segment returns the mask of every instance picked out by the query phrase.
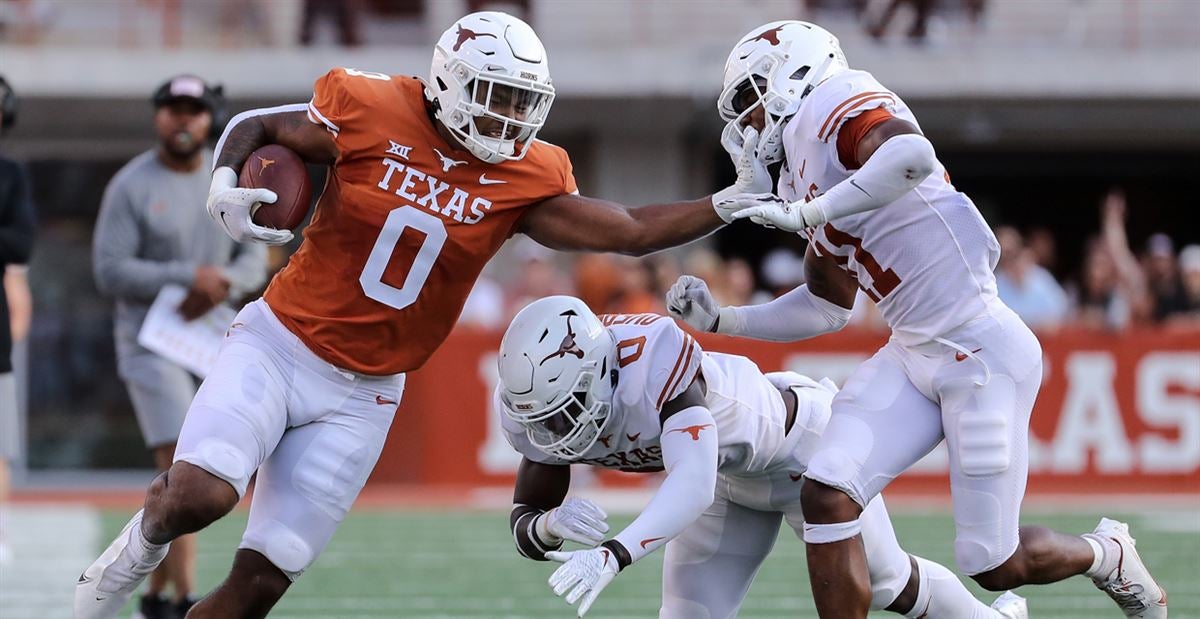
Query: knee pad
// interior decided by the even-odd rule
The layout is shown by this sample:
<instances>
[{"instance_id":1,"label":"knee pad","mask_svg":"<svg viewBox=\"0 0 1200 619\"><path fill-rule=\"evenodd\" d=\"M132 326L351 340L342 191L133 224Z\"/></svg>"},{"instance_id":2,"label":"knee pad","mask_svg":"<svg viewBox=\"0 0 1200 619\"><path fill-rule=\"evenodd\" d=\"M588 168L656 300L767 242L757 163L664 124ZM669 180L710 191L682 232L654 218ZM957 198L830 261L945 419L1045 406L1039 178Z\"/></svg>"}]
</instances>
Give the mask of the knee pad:
<instances>
[{"instance_id":1,"label":"knee pad","mask_svg":"<svg viewBox=\"0 0 1200 619\"><path fill-rule=\"evenodd\" d=\"M803 538L806 543L821 544L839 542L853 537L861 533L861 520L855 520L841 523L825 524L805 523Z\"/></svg>"},{"instance_id":2,"label":"knee pad","mask_svg":"<svg viewBox=\"0 0 1200 619\"><path fill-rule=\"evenodd\" d=\"M962 473L966 476L974 478L988 477L1005 472L1010 467L1011 457L1009 415L1002 411L994 410L977 410L961 413L958 417L957 453Z\"/></svg>"},{"instance_id":3,"label":"knee pad","mask_svg":"<svg viewBox=\"0 0 1200 619\"><path fill-rule=\"evenodd\" d=\"M1006 549L1000 516L1000 501L989 493L965 489L959 491L955 497L955 522L957 531L954 546L956 563L964 574L973 576L990 570L1004 562L1015 550L1015 545Z\"/></svg>"},{"instance_id":4,"label":"knee pad","mask_svg":"<svg viewBox=\"0 0 1200 619\"><path fill-rule=\"evenodd\" d=\"M253 531L247 531L241 547L253 549L261 553L293 581L315 560L315 554L308 542L290 528L278 521L271 521Z\"/></svg>"},{"instance_id":5,"label":"knee pad","mask_svg":"<svg viewBox=\"0 0 1200 619\"><path fill-rule=\"evenodd\" d=\"M232 444L219 438L208 438L203 440L189 453L176 455L175 460L187 462L201 468L231 484L240 498L244 495L253 471L249 458Z\"/></svg>"}]
</instances>

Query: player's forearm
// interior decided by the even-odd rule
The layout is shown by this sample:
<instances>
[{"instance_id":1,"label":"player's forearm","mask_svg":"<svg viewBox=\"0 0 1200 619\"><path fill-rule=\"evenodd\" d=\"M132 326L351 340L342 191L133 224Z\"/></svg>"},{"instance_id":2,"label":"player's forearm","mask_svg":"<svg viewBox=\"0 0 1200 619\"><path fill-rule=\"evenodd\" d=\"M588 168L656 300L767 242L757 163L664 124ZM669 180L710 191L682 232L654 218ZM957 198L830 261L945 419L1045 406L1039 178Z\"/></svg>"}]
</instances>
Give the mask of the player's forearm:
<instances>
[{"instance_id":1,"label":"player's forearm","mask_svg":"<svg viewBox=\"0 0 1200 619\"><path fill-rule=\"evenodd\" d=\"M710 198L683 202L651 205L630 209L629 213L635 224L633 233L614 240L625 245L617 250L634 255L644 255L690 242L713 232L724 224L714 209Z\"/></svg>"},{"instance_id":2,"label":"player's forearm","mask_svg":"<svg viewBox=\"0 0 1200 619\"><path fill-rule=\"evenodd\" d=\"M546 561L545 552L561 549L563 543L562 539L548 539L539 533L538 520L544 516L545 512L538 508L522 504L515 504L510 514L510 527L514 536L514 541L518 551L523 556L538 561Z\"/></svg>"},{"instance_id":3,"label":"player's forearm","mask_svg":"<svg viewBox=\"0 0 1200 619\"><path fill-rule=\"evenodd\" d=\"M281 106L248 110L235 115L227 125L214 150L214 168L227 167L239 172L253 152L262 146L272 143L280 143L298 152L307 162L310 158L304 144L295 142L286 136L298 134L310 124L306 118L306 104L289 104Z\"/></svg>"},{"instance_id":4,"label":"player's forearm","mask_svg":"<svg viewBox=\"0 0 1200 619\"><path fill-rule=\"evenodd\" d=\"M698 518L713 503L717 469L717 435L712 415L703 407L692 407L671 416L663 426L662 445L664 461L668 474L648 505L634 521L613 539L628 552L630 562L635 562L663 545L681 533Z\"/></svg>"},{"instance_id":5,"label":"player's forearm","mask_svg":"<svg viewBox=\"0 0 1200 619\"><path fill-rule=\"evenodd\" d=\"M882 144L858 171L817 198L801 206L806 225L811 227L846 216L877 209L893 202L915 188L932 173L938 163L931 143L924 137L918 134L904 134L891 137Z\"/></svg>"},{"instance_id":6,"label":"player's forearm","mask_svg":"<svg viewBox=\"0 0 1200 619\"><path fill-rule=\"evenodd\" d=\"M767 303L749 306L721 307L715 331L724 334L777 342L790 342L809 338L839 330L847 324L852 311L814 295L807 285L803 285Z\"/></svg>"}]
</instances>

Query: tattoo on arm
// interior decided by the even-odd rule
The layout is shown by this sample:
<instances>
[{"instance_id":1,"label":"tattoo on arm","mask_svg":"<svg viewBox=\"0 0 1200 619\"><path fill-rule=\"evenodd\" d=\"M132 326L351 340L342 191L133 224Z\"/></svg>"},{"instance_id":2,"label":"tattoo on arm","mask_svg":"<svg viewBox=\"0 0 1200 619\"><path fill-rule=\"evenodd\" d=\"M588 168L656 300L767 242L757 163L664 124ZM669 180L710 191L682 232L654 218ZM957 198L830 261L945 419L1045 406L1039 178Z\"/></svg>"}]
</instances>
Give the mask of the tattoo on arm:
<instances>
[{"instance_id":1,"label":"tattoo on arm","mask_svg":"<svg viewBox=\"0 0 1200 619\"><path fill-rule=\"evenodd\" d=\"M244 164L252 153L258 148L267 143L267 134L266 129L260 117L251 117L243 120L231 129L224 142L218 159L216 163L216 167L226 166L240 172Z\"/></svg>"}]
</instances>

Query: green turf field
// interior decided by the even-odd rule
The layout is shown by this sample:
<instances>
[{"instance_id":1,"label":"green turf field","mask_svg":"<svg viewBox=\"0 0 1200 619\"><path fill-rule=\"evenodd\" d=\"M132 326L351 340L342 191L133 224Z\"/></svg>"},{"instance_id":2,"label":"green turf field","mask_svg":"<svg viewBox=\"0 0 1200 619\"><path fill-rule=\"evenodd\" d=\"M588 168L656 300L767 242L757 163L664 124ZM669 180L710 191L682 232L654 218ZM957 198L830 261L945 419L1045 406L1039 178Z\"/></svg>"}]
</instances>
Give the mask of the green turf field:
<instances>
[{"instance_id":1,"label":"green turf field","mask_svg":"<svg viewBox=\"0 0 1200 619\"><path fill-rule=\"evenodd\" d=\"M574 617L574 613L545 585L552 564L531 562L515 553L505 513L430 511L368 511L351 514L316 565L300 579L274 611L271 617L456 617ZM1195 512L1154 512L1141 515L1121 514L1114 516L1131 523L1141 553L1170 594L1172 618L1200 618L1200 588L1195 584L1200 565L1200 516ZM746 618L814 617L801 543L786 529L753 586L740 616ZM659 600L661 552L624 571L601 595L588 617L656 617ZM1030 599L1031 616L1064 619L1095 619L1121 616L1112 602L1083 578L1051 586L1024 588L1018 592ZM952 566L952 521L945 515L908 514L892 514L898 534L905 549ZM246 515L238 512L200 534L199 580L202 588L213 587L226 573ZM1082 532L1093 528L1097 516L1030 513L1024 520L1047 524L1063 531ZM129 514L106 512L103 517L103 537L106 544L124 523ZM995 596L970 584L973 592L989 601ZM612 522L620 527L629 519L616 517Z\"/></svg>"}]
</instances>

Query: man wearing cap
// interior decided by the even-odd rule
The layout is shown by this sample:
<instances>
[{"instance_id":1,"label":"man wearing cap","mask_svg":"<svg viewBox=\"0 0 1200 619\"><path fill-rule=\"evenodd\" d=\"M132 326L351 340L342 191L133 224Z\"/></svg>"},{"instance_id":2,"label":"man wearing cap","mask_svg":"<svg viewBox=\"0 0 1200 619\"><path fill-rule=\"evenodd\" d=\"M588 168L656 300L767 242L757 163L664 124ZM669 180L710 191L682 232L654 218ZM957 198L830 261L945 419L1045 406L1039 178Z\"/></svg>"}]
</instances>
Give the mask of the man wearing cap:
<instances>
[{"instance_id":1,"label":"man wearing cap","mask_svg":"<svg viewBox=\"0 0 1200 619\"><path fill-rule=\"evenodd\" d=\"M117 299L114 326L118 371L127 387L146 445L153 453L157 471L164 471L170 466L184 416L196 391L196 379L185 369L141 347L136 339L149 307L165 284L178 284L190 290L178 310L186 320L197 318L224 301L238 299L258 289L266 279L266 246L259 244L236 244L208 221L205 205L213 155L205 141L213 133L214 115L222 108L222 91L191 75L179 75L165 82L152 96L157 146L135 157L114 176L105 191L93 239L93 268L99 290ZM193 538L173 545L165 562L150 576L148 589L141 599L140 612L147 619L183 616L192 603L195 547ZM163 595L168 583L175 589L173 601Z\"/></svg>"}]
</instances>

